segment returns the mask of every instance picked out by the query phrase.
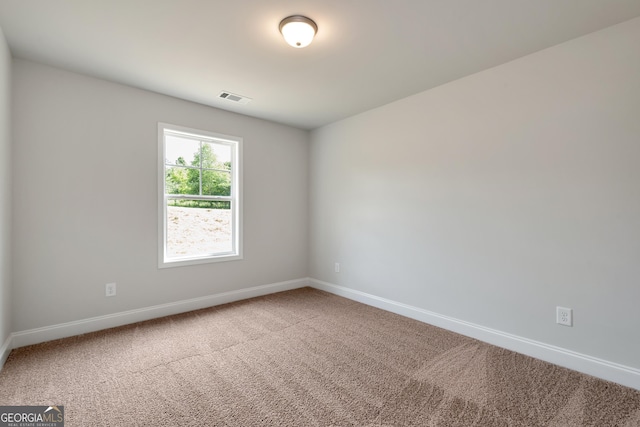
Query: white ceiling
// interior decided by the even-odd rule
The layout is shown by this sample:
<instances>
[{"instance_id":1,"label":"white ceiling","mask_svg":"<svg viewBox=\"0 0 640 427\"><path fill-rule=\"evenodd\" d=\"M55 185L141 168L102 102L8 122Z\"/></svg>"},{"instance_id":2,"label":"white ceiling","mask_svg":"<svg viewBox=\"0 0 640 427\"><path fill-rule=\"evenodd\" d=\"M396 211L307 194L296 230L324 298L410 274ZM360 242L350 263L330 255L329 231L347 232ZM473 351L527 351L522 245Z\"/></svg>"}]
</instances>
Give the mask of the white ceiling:
<instances>
[{"instance_id":1,"label":"white ceiling","mask_svg":"<svg viewBox=\"0 0 640 427\"><path fill-rule=\"evenodd\" d=\"M45 0L0 0L0 23L13 55L148 90L305 129L312 129L494 66L640 15L640 0ZM315 20L319 28L317 39L306 49L294 49L285 44L278 31L279 20L291 14L303 14ZM254 98L248 105L237 105L216 97L223 90Z\"/></svg>"}]
</instances>

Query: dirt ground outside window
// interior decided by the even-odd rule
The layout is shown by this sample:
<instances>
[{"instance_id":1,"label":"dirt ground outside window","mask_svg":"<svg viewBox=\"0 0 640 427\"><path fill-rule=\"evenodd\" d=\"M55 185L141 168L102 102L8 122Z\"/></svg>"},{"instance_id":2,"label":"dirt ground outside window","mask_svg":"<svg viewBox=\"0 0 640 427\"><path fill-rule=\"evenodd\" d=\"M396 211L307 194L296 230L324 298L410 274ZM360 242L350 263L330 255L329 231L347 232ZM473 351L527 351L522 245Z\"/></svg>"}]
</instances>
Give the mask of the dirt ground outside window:
<instances>
[{"instance_id":1,"label":"dirt ground outside window","mask_svg":"<svg viewBox=\"0 0 640 427\"><path fill-rule=\"evenodd\" d=\"M192 208L167 206L167 256L174 257L193 255L199 255L223 252L228 252L232 250L232 240L231 209Z\"/></svg>"}]
</instances>

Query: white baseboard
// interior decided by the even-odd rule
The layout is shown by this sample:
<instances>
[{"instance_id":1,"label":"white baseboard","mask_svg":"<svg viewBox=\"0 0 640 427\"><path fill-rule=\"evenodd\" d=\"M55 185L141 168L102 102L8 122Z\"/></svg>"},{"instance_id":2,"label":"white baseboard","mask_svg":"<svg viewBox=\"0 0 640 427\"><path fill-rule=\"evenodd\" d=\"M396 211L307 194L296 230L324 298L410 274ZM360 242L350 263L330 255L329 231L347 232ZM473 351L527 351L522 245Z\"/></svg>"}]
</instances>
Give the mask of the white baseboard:
<instances>
[{"instance_id":1,"label":"white baseboard","mask_svg":"<svg viewBox=\"0 0 640 427\"><path fill-rule=\"evenodd\" d=\"M12 346L12 335L10 334L6 339L2 346L0 348L0 370L1 370L9 355L13 347Z\"/></svg>"},{"instance_id":2,"label":"white baseboard","mask_svg":"<svg viewBox=\"0 0 640 427\"><path fill-rule=\"evenodd\" d=\"M1 350L6 350L7 356L11 349L53 340L97 331L138 322L200 309L232 302L308 286L308 278L300 279L259 286L164 304L80 320L33 329L12 333ZM0 360L1 368L6 358Z\"/></svg>"},{"instance_id":3,"label":"white baseboard","mask_svg":"<svg viewBox=\"0 0 640 427\"><path fill-rule=\"evenodd\" d=\"M593 376L629 387L640 390L640 370L540 342L439 314L426 310L359 291L309 278L308 282L309 286L356 301L455 332L494 345Z\"/></svg>"}]
</instances>

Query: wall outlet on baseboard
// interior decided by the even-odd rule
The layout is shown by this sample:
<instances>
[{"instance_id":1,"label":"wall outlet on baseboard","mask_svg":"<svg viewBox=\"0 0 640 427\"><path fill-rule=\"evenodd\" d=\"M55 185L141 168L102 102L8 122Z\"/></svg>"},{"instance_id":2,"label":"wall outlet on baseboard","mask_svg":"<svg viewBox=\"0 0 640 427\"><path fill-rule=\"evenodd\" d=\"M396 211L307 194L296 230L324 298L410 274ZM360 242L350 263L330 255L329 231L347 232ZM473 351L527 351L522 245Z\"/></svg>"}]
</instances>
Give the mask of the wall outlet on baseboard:
<instances>
[{"instance_id":1,"label":"wall outlet on baseboard","mask_svg":"<svg viewBox=\"0 0 640 427\"><path fill-rule=\"evenodd\" d=\"M556 322L561 325L568 326L573 326L572 312L572 308L559 307L558 305L556 312Z\"/></svg>"},{"instance_id":2,"label":"wall outlet on baseboard","mask_svg":"<svg viewBox=\"0 0 640 427\"><path fill-rule=\"evenodd\" d=\"M336 262L334 266L334 269L335 273L339 273L340 271L340 263Z\"/></svg>"},{"instance_id":3,"label":"wall outlet on baseboard","mask_svg":"<svg viewBox=\"0 0 640 427\"><path fill-rule=\"evenodd\" d=\"M107 297L111 297L116 295L116 284L115 282L113 283L107 283L105 286L105 296Z\"/></svg>"}]
</instances>

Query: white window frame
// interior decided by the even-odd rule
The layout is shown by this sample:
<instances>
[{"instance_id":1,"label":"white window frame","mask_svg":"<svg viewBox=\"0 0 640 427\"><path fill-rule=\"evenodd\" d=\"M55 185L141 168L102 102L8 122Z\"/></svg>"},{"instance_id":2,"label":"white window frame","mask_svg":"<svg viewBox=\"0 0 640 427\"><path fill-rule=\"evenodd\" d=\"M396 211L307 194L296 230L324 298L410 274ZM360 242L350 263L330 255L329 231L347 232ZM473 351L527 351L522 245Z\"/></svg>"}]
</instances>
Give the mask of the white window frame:
<instances>
[{"instance_id":1,"label":"white window frame","mask_svg":"<svg viewBox=\"0 0 640 427\"><path fill-rule=\"evenodd\" d=\"M212 132L164 123L158 123L158 264L158 268L176 267L216 262L238 260L243 258L242 251L242 145L243 139L240 137L220 134ZM172 258L167 256L167 202L169 198L165 191L165 165L166 161L165 148L165 137L168 134L191 137L204 142L211 142L220 143L231 147L231 196L184 196L185 199L217 200L230 201L232 214L232 252L216 253L195 256L179 257Z\"/></svg>"}]
</instances>

